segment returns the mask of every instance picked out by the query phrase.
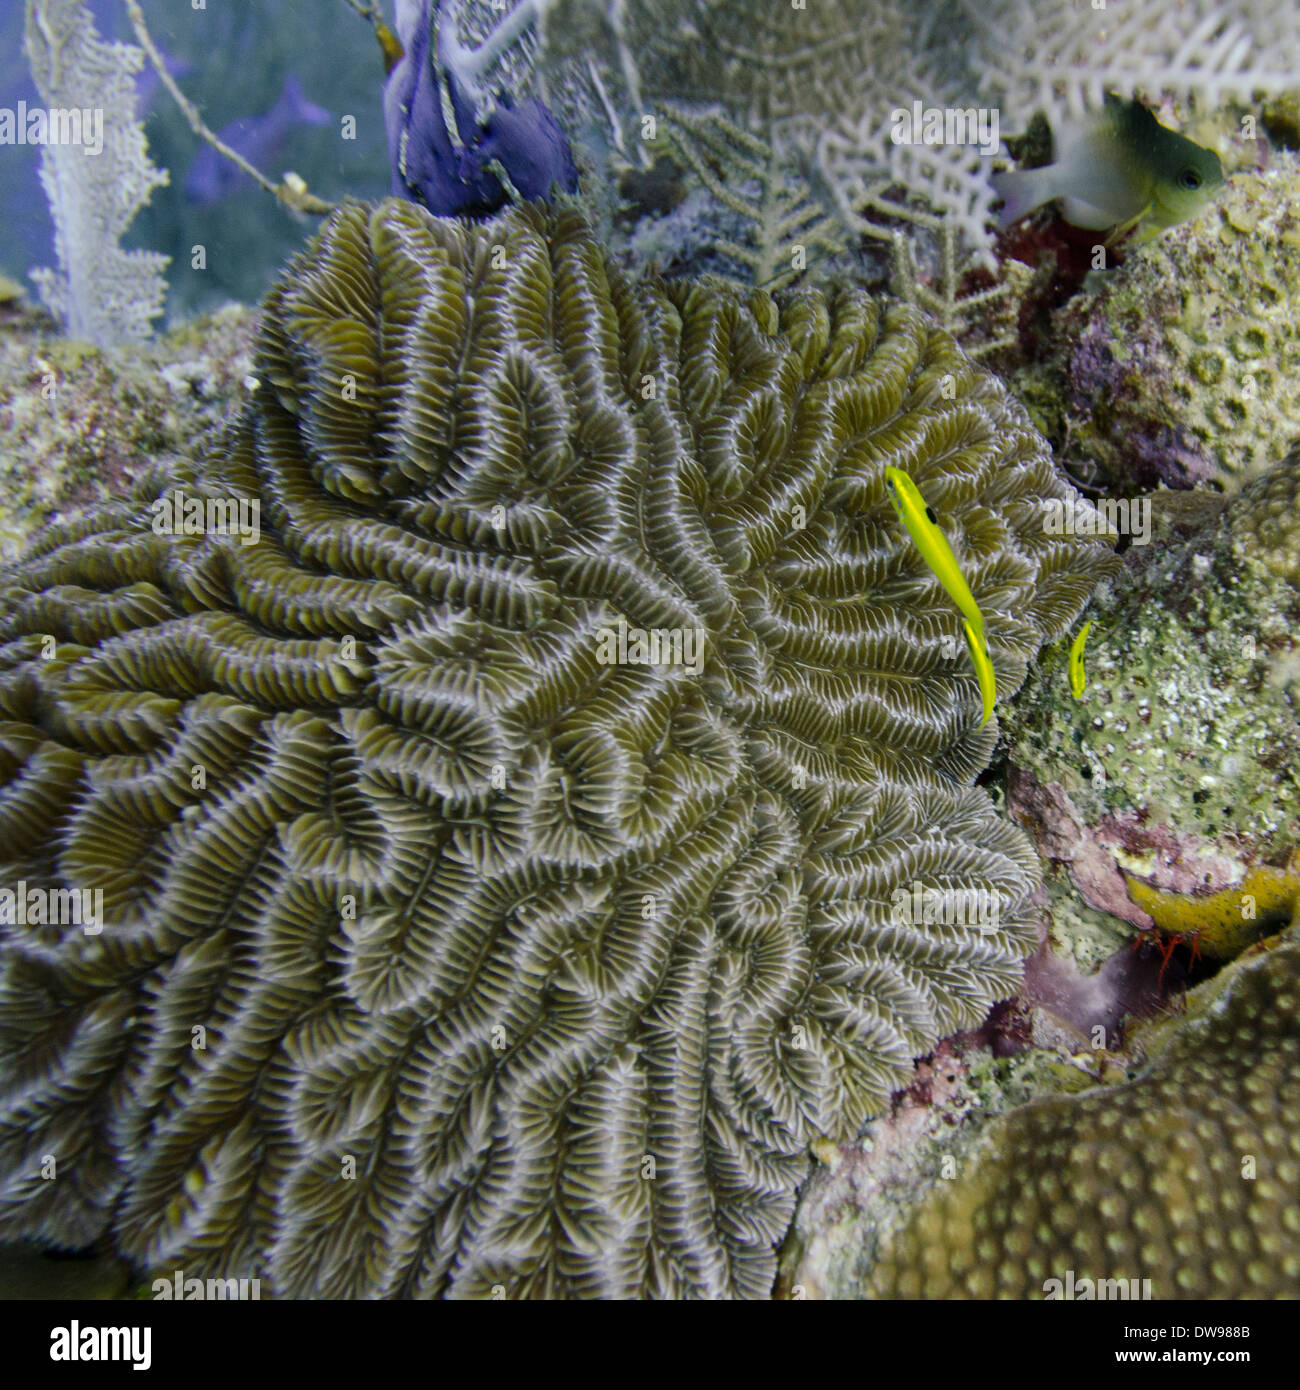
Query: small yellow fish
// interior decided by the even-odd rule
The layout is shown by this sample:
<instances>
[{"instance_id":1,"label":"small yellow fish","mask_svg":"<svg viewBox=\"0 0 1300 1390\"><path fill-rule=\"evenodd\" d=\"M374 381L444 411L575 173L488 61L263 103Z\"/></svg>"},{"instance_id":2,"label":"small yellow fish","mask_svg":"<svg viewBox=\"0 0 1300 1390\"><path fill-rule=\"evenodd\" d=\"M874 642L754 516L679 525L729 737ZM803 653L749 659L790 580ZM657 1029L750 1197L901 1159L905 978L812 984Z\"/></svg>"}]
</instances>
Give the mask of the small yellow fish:
<instances>
[{"instance_id":1,"label":"small yellow fish","mask_svg":"<svg viewBox=\"0 0 1300 1390\"><path fill-rule=\"evenodd\" d=\"M1100 112L1076 125L1066 125L1053 133L1053 163L1041 168L994 173L994 189L1005 203L999 219L1003 229L1052 199L1058 199L1065 221L1082 228L1111 230L1110 241L1140 225L1139 242L1149 241L1168 228L1195 217L1226 184L1218 155L1160 124L1146 105L1109 93Z\"/></svg>"},{"instance_id":2,"label":"small yellow fish","mask_svg":"<svg viewBox=\"0 0 1300 1390\"><path fill-rule=\"evenodd\" d=\"M983 617L948 541L939 526L935 514L907 472L891 466L885 469L885 480L896 512L920 553L962 613L968 651L978 679L983 709L982 726L991 716L996 696L995 674L984 632Z\"/></svg>"},{"instance_id":3,"label":"small yellow fish","mask_svg":"<svg viewBox=\"0 0 1300 1390\"><path fill-rule=\"evenodd\" d=\"M966 619L982 632L983 617L946 537L938 525L936 516L909 475L902 470L892 466L885 469L885 479L894 508L921 554Z\"/></svg>"},{"instance_id":4,"label":"small yellow fish","mask_svg":"<svg viewBox=\"0 0 1300 1390\"><path fill-rule=\"evenodd\" d=\"M1073 696L1076 700L1082 699L1085 691L1086 679L1083 663L1083 649L1091 624L1090 619L1083 626L1074 639L1070 650L1068 664L1070 684Z\"/></svg>"},{"instance_id":5,"label":"small yellow fish","mask_svg":"<svg viewBox=\"0 0 1300 1390\"><path fill-rule=\"evenodd\" d=\"M982 704L981 728L987 723L993 711L996 698L996 681L990 653L982 628L977 628L967 619L963 623L969 654L977 676Z\"/></svg>"}]
</instances>

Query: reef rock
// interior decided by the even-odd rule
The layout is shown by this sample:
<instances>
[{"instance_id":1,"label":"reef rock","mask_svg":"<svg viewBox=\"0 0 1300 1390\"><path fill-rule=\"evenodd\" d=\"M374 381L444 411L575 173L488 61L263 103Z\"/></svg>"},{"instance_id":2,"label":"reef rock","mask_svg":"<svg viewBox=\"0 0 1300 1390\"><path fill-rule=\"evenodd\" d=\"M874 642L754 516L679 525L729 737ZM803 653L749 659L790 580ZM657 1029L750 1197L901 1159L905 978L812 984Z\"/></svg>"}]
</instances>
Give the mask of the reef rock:
<instances>
[{"instance_id":1,"label":"reef rock","mask_svg":"<svg viewBox=\"0 0 1300 1390\"><path fill-rule=\"evenodd\" d=\"M987 1123L965 1147L948 1140L949 1167L932 1154L930 1185L912 1206L875 1208L852 1219L857 1235L830 1248L836 1266L806 1269L798 1278L861 1297L1155 1298L1251 1298L1289 1296L1300 1277L1300 1210L1293 1199L1300 1176L1300 1055L1300 943L1294 925L1273 949L1249 955L1194 992L1187 1015L1149 1027L1140 1037L1147 1057L1127 1082L1030 1102Z\"/></svg>"},{"instance_id":2,"label":"reef rock","mask_svg":"<svg viewBox=\"0 0 1300 1390\"><path fill-rule=\"evenodd\" d=\"M38 527L77 506L124 494L153 461L191 455L196 441L220 426L242 394L255 325L253 309L232 303L148 341L101 348L59 335L52 320L17 297L0 304L0 563L12 562Z\"/></svg>"},{"instance_id":3,"label":"reef rock","mask_svg":"<svg viewBox=\"0 0 1300 1390\"><path fill-rule=\"evenodd\" d=\"M1082 699L1073 699L1066 673L1066 643L1043 654L1009 720L1008 806L1014 818L1031 830L1042 852L1069 870L1073 890L1049 878L1054 935L1088 969L1132 934L1122 921L1147 928L1151 919L1130 897L1122 869L1174 891L1233 886L1254 864L1284 858L1300 841L1300 652L1294 635L1300 618L1297 499L1300 484L1300 451L1293 451L1182 537L1176 524L1192 495L1163 491L1131 503L1149 517L1144 545L1136 535L1121 576L1098 590L1086 651L1087 684ZM1110 924L1087 920L1093 909L1111 915ZM1070 905L1071 890L1086 906Z\"/></svg>"},{"instance_id":4,"label":"reef rock","mask_svg":"<svg viewBox=\"0 0 1300 1390\"><path fill-rule=\"evenodd\" d=\"M1271 466L1300 432L1300 157L1279 151L1268 170L1237 172L1220 202L1195 221L1131 252L1125 266L1107 273L1098 292L1075 297L1056 317L1053 338L1059 345L1053 372L1063 435L1060 459L1075 476L1092 477L1126 494L1164 483L1174 488L1212 481L1232 491Z\"/></svg>"}]
</instances>

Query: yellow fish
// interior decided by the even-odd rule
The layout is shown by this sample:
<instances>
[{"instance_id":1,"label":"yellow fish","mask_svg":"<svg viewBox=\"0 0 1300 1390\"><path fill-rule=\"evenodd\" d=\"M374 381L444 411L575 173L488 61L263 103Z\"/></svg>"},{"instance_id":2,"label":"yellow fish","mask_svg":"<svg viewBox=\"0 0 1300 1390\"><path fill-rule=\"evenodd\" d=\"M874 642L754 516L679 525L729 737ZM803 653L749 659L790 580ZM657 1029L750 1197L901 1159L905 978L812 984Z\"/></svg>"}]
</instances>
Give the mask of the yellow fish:
<instances>
[{"instance_id":1,"label":"yellow fish","mask_svg":"<svg viewBox=\"0 0 1300 1390\"><path fill-rule=\"evenodd\" d=\"M1004 202L999 224L1005 228L1045 203L1058 198L1063 218L1072 225L1088 229L1110 229L1110 242L1141 225L1138 242L1149 241L1168 228L1195 217L1226 184L1218 155L1160 124L1144 104L1109 93L1101 111L1076 124L1067 124L1053 133L1053 164L1038 168L995 173L994 189Z\"/></svg>"},{"instance_id":2,"label":"yellow fish","mask_svg":"<svg viewBox=\"0 0 1300 1390\"><path fill-rule=\"evenodd\" d=\"M978 680L983 710L982 726L991 716L996 696L995 674L984 632L983 617L948 541L939 526L933 509L928 505L913 480L902 470L891 466L885 468L885 480L894 509L924 559L962 613L968 650Z\"/></svg>"},{"instance_id":3,"label":"yellow fish","mask_svg":"<svg viewBox=\"0 0 1300 1390\"><path fill-rule=\"evenodd\" d=\"M986 640L981 627L977 629L966 619L963 623L969 654L977 676L982 704L982 714L981 727L987 723L993 711L996 697L995 674Z\"/></svg>"},{"instance_id":4,"label":"yellow fish","mask_svg":"<svg viewBox=\"0 0 1300 1390\"><path fill-rule=\"evenodd\" d=\"M978 631L983 632L983 617L947 539L938 525L936 515L926 502L913 480L902 470L891 466L885 468L885 479L894 508L921 554L964 616Z\"/></svg>"},{"instance_id":5,"label":"yellow fish","mask_svg":"<svg viewBox=\"0 0 1300 1390\"><path fill-rule=\"evenodd\" d=\"M1083 626L1074 639L1070 650L1068 666L1070 683L1073 696L1076 700L1082 699L1085 691L1086 679L1083 663L1083 649L1091 624L1090 619Z\"/></svg>"}]
</instances>

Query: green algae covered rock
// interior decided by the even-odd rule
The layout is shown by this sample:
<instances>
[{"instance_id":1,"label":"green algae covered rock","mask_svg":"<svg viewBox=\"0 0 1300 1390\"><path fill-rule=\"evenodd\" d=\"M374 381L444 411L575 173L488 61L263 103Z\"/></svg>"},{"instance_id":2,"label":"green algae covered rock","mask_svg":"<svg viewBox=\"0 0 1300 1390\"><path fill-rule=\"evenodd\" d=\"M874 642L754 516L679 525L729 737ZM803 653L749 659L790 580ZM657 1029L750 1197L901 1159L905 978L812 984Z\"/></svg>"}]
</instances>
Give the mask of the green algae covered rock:
<instances>
[{"instance_id":1,"label":"green algae covered rock","mask_svg":"<svg viewBox=\"0 0 1300 1390\"><path fill-rule=\"evenodd\" d=\"M1138 1036L1147 1058L1126 1082L1032 1102L991 1121L914 1206L864 1219L856 1244L840 1245L840 1259L859 1259L851 1291L863 1297L1074 1297L1231 1298L1293 1295L1300 1276L1300 1211L1295 1202L1300 1165L1300 937L1294 925L1272 949L1250 954L1192 993L1186 1015L1148 1027ZM834 1269L817 1276L836 1281Z\"/></svg>"},{"instance_id":2,"label":"green algae covered rock","mask_svg":"<svg viewBox=\"0 0 1300 1390\"><path fill-rule=\"evenodd\" d=\"M75 507L121 495L158 459L187 457L243 396L256 315L252 310L232 304L147 342L102 349L57 335L51 320L20 302L5 306L0 285L0 564L12 562L39 526Z\"/></svg>"},{"instance_id":3,"label":"green algae covered rock","mask_svg":"<svg viewBox=\"0 0 1300 1390\"><path fill-rule=\"evenodd\" d=\"M906 467L937 511L984 610L1001 699L1014 694L1042 643L1064 632L1114 558L1099 541L1049 535L1047 507L1073 497L1021 408L924 315L853 290L746 296L703 282L630 282L574 214L523 209L468 227L389 202L339 211L266 299L249 402L200 462L159 467L126 497L44 532L0 582L0 883L103 893L99 931L27 914L0 928L0 1041L11 1062L0 1103L0 1235L69 1246L105 1239L137 1270L260 1279L275 1296L766 1295L814 1138L847 1135L882 1105L915 1057L1013 991L1033 939L1034 852L972 783L993 749L951 603L892 516L882 470ZM919 886L982 894L996 909L979 923L900 918L894 892Z\"/></svg>"},{"instance_id":4,"label":"green algae covered rock","mask_svg":"<svg viewBox=\"0 0 1300 1390\"><path fill-rule=\"evenodd\" d=\"M1124 575L1098 592L1086 648L1087 685L1082 700L1073 698L1066 670L1067 642L1045 652L1010 720L1011 764L1043 786L1056 787L1085 827L1140 816L1145 833L1157 828L1210 845L1237 842L1257 856L1286 852L1300 840L1300 683L1294 634L1300 621L1296 547L1300 539L1296 502L1300 463L1293 452L1185 538L1161 514L1183 512L1184 494L1162 492L1151 496L1153 545L1129 550Z\"/></svg>"}]
</instances>

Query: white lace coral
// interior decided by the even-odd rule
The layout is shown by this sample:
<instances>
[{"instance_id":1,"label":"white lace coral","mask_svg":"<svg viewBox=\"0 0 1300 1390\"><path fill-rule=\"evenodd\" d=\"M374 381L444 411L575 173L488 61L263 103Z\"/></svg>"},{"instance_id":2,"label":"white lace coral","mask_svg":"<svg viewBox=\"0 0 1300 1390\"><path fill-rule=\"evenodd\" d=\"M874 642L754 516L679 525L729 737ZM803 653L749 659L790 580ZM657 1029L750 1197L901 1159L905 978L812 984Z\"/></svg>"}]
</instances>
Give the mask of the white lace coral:
<instances>
[{"instance_id":1,"label":"white lace coral","mask_svg":"<svg viewBox=\"0 0 1300 1390\"><path fill-rule=\"evenodd\" d=\"M1023 122L1040 108L1054 121L1100 106L1106 91L1157 99L1163 94L1195 100L1209 110L1233 99L1247 101L1255 94L1276 94L1300 86L1300 6L1293 0L1106 0L1103 7L1086 0L960 0L979 36L974 58L984 89L1001 97L1006 120Z\"/></svg>"}]
</instances>

